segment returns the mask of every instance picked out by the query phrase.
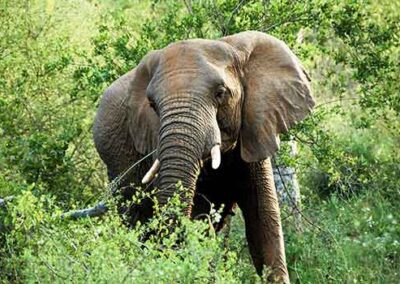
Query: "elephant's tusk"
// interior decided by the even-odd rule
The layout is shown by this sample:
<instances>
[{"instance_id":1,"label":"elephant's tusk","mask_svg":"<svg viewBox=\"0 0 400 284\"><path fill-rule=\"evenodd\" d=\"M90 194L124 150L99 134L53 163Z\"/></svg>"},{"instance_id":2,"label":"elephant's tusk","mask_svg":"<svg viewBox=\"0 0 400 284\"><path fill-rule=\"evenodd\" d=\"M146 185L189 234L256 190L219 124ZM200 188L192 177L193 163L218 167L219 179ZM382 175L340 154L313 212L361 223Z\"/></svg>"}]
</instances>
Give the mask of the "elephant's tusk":
<instances>
[{"instance_id":1,"label":"elephant's tusk","mask_svg":"<svg viewBox=\"0 0 400 284\"><path fill-rule=\"evenodd\" d=\"M218 144L212 147L214 148L211 149L212 167L214 169L218 169L218 166L219 168L221 162L221 158L220 145Z\"/></svg>"},{"instance_id":2,"label":"elephant's tusk","mask_svg":"<svg viewBox=\"0 0 400 284\"><path fill-rule=\"evenodd\" d=\"M149 183L155 176L157 173L160 167L160 163L158 159L156 159L153 164L152 166L143 178L142 181L143 184Z\"/></svg>"}]
</instances>

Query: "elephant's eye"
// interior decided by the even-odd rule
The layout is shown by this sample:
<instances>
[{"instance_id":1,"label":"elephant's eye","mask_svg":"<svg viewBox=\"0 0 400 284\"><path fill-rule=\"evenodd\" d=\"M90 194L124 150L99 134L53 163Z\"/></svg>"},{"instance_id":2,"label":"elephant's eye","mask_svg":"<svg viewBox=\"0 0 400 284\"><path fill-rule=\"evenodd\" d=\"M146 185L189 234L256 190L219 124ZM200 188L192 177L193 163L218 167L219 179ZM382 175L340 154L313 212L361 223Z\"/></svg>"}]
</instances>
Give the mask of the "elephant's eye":
<instances>
[{"instance_id":1,"label":"elephant's eye","mask_svg":"<svg viewBox=\"0 0 400 284\"><path fill-rule=\"evenodd\" d=\"M154 101L150 100L149 101L149 105L157 114L157 109L155 104Z\"/></svg>"},{"instance_id":2,"label":"elephant's eye","mask_svg":"<svg viewBox=\"0 0 400 284\"><path fill-rule=\"evenodd\" d=\"M224 86L219 86L217 90L216 89L215 97L220 104L226 97L229 93L229 90Z\"/></svg>"}]
</instances>

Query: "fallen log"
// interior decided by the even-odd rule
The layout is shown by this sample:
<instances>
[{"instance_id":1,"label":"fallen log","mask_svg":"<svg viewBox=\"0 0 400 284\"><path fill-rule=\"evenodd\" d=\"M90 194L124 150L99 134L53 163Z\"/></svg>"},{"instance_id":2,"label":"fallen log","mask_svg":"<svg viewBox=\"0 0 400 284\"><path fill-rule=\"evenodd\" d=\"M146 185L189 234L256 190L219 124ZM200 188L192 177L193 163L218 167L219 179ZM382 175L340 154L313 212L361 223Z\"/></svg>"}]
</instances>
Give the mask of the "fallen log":
<instances>
[{"instance_id":1,"label":"fallen log","mask_svg":"<svg viewBox=\"0 0 400 284\"><path fill-rule=\"evenodd\" d=\"M98 204L92 207L83 209L75 210L70 211L62 213L61 216L62 219L76 219L88 217L95 217L104 215L108 210L108 209L107 205L103 202L99 202ZM7 204L8 203L15 199L15 196L9 196L4 198L0 198L0 208L6 208Z\"/></svg>"},{"instance_id":2,"label":"fallen log","mask_svg":"<svg viewBox=\"0 0 400 284\"><path fill-rule=\"evenodd\" d=\"M64 219L76 219L90 217L95 217L104 215L108 210L108 209L107 205L103 202L99 203L93 207L88 208L84 209L69 211L61 214L61 218Z\"/></svg>"}]
</instances>

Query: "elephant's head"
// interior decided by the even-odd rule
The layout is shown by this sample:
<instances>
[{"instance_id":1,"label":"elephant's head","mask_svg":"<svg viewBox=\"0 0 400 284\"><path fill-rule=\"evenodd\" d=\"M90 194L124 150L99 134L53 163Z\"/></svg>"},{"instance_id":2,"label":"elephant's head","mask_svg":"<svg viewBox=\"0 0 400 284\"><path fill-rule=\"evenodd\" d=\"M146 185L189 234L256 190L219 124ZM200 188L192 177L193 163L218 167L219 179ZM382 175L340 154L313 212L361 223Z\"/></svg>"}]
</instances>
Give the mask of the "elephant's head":
<instances>
[{"instance_id":1,"label":"elephant's head","mask_svg":"<svg viewBox=\"0 0 400 284\"><path fill-rule=\"evenodd\" d=\"M174 194L176 181L180 180L189 191L189 197L186 201L191 205L196 182L203 160L209 158L212 152L213 168L218 168L220 161L220 151L224 152L238 145L241 151L241 157L246 162L254 162L270 157L278 148L278 134L287 131L290 126L304 118L314 105L310 92L309 80L298 59L282 41L260 32L244 32L217 40L188 40L175 43L147 55L134 71L135 75L130 87L132 95L128 104L131 108L130 133L134 140L135 148L144 154L156 148L158 158L145 179L146 182L158 169L157 185L161 189L158 198L161 204Z\"/></svg>"}]
</instances>

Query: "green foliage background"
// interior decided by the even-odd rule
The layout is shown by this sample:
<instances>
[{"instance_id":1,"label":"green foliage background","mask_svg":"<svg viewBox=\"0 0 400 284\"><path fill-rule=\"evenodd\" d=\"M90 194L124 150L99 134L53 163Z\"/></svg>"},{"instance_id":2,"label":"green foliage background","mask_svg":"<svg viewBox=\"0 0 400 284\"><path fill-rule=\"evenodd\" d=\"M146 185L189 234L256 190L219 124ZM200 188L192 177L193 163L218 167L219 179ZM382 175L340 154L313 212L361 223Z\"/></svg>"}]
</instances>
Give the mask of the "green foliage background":
<instances>
[{"instance_id":1,"label":"green foliage background","mask_svg":"<svg viewBox=\"0 0 400 284\"><path fill-rule=\"evenodd\" d=\"M165 1L82 1L15 1L1 0L0 8L0 197L16 196L5 208L0 208L0 282L18 282L203 283L252 283L262 281L254 272L246 247L243 224L240 214L233 218L229 241L224 234L215 235L204 221L190 222L183 217L180 227L165 223L163 210L147 225L130 230L123 226L114 209L101 219L70 221L58 219L60 212L91 205L107 197L106 172L92 144L91 126L100 95L111 82L135 66L146 53L177 40L200 37L215 38L245 30L257 30L269 33L285 41L303 61L313 80L313 90L318 104L312 116L289 133L299 142L300 152L296 158L289 158L283 145L278 161L296 167L301 181L303 217L302 232L298 231L292 214L283 208L283 215L288 263L292 281L296 283L398 283L400 267L400 233L398 204L400 200L400 98L399 94L400 24L400 3L395 1L330 0L290 1L281 0L261 1L207 0ZM161 230L172 227L174 231L162 240L141 241L149 228ZM178 210L181 205L177 200L172 200L168 210ZM177 246L176 240L182 236L185 240ZM217 212L209 218L218 218Z\"/></svg>"}]
</instances>

